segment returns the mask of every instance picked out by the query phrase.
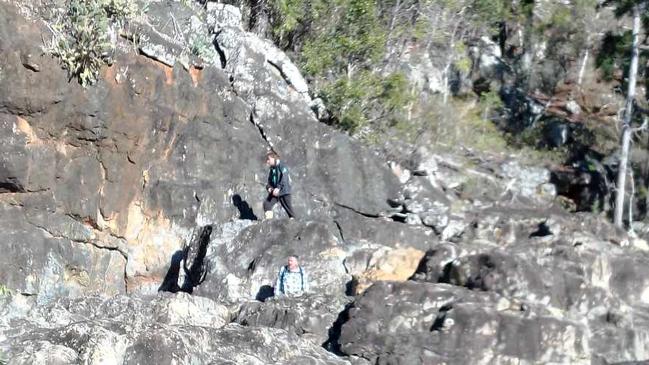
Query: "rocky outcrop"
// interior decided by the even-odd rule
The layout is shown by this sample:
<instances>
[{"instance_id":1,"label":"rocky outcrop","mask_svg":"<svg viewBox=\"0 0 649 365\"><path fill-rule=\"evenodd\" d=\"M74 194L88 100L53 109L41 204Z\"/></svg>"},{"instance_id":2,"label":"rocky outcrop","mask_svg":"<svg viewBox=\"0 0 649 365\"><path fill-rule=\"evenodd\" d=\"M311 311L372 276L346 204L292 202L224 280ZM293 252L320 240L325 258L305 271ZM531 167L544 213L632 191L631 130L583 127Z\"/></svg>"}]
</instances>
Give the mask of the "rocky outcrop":
<instances>
[{"instance_id":1,"label":"rocky outcrop","mask_svg":"<svg viewBox=\"0 0 649 365\"><path fill-rule=\"evenodd\" d=\"M347 269L353 276L352 289L352 293L356 295L360 294L366 289L376 282L381 281L405 281L411 278L416 271L424 256L424 252L411 247L405 248L390 249L383 247L370 247L372 246L357 250L345 260L345 265Z\"/></svg>"},{"instance_id":2,"label":"rocky outcrop","mask_svg":"<svg viewBox=\"0 0 649 365\"><path fill-rule=\"evenodd\" d=\"M648 336L649 260L646 241L618 231L599 216L568 213L555 205L556 192L547 169L521 164L512 156L436 153L421 148L391 161L316 120L301 76L282 52L243 29L236 7L209 2L205 8L188 7L179 2L154 1L145 16L134 21L143 37L137 54L128 51L133 45L122 38L112 64L103 68L100 82L87 90L69 81L53 59L40 53L42 24L22 19L7 2L0 3L0 179L0 246L6 254L1 257L0 351L14 363L311 363L316 364L554 363L608 363L649 360ZM279 219L260 221L266 171L261 159L270 147L278 151L291 169L294 188L293 200L300 219L286 220L278 206ZM311 293L297 299L273 298L273 284L288 255L297 255L310 278ZM187 48L194 37L206 37L211 52L188 55ZM167 24L190 24L179 33Z\"/></svg>"},{"instance_id":3,"label":"rocky outcrop","mask_svg":"<svg viewBox=\"0 0 649 365\"><path fill-rule=\"evenodd\" d=\"M310 290L315 293L343 295L351 278L344 269L343 261L346 256L346 250L334 235L331 227L319 222L301 222L293 220L283 220L281 221L267 221L251 226L244 230L231 241L222 243L212 242L207 258L212 264L212 271L208 273L209 279L195 290L195 294L230 302L252 299L264 299L272 295L279 269L286 264L286 260L289 255L297 255L308 274Z\"/></svg>"},{"instance_id":4,"label":"rocky outcrop","mask_svg":"<svg viewBox=\"0 0 649 365\"><path fill-rule=\"evenodd\" d=\"M1 17L8 20L0 27L3 68L0 97L0 118L3 137L0 178L3 211L17 219L29 215L36 226L25 229L28 235L11 234L11 229L4 229L4 245L26 246L29 242L58 237L62 246L79 246L83 256L69 270L94 280L96 273L111 273L104 292L154 292L159 286L172 256L188 240L195 226L225 223L237 217L253 218L261 215L266 170L261 161L270 142L289 164L294 185L294 204L301 218L326 217L336 204L343 204L363 214L378 215L389 208L387 201L398 188L398 182L381 160L346 136L316 122L305 100L286 97L275 86L288 83L264 58L249 66L251 71L265 72L265 77L239 80L254 90L249 93L232 86L231 78L244 76L207 64L201 68L184 69L179 58L173 67L147 57L119 51L112 65L103 69L102 81L88 90L69 82L54 60L40 51L43 28L16 15L11 6L0 4ZM23 292L36 293L27 287L53 271L62 271L63 261L55 256L47 261L47 248L43 248L30 266L34 279L26 272L11 277L4 273L2 281ZM152 24L163 24L170 15L168 2L155 3L147 14ZM150 43L169 29L142 28ZM45 205L50 216L61 216L57 221L41 223ZM27 55L45 73L23 65ZM244 42L237 46L261 56L254 46ZM65 275L49 275L54 281L47 287L56 287ZM196 14L186 11L176 13L190 21ZM234 67L250 58L228 61Z\"/></svg>"},{"instance_id":5,"label":"rocky outcrop","mask_svg":"<svg viewBox=\"0 0 649 365\"><path fill-rule=\"evenodd\" d=\"M45 302L60 296L78 296L91 293L116 294L125 293L126 289L125 273L126 259L126 244L123 239L98 232L88 225L70 216L56 211L56 203L49 192L35 193L3 193L0 205L0 217L3 227L0 231L3 251L0 263L3 267L2 274L2 285L26 295L38 295L39 301Z\"/></svg>"},{"instance_id":6,"label":"rocky outcrop","mask_svg":"<svg viewBox=\"0 0 649 365\"><path fill-rule=\"evenodd\" d=\"M54 302L46 308L39 308L19 297L3 308L18 307L28 316L15 316L16 310L12 311L14 317L8 319L14 331L2 333L5 354L13 364L28 364L43 362L55 364L74 363L100 364L109 363L135 364L150 363L162 364L219 363L241 364L246 363L266 364L273 363L295 364L307 362L315 364L347 364L323 349L286 331L264 327L245 327L235 324L229 324L229 311L224 307L204 298L194 297L181 293L150 298L141 298L120 296L109 299L94 296L75 300L62 299Z\"/></svg>"},{"instance_id":7,"label":"rocky outcrop","mask_svg":"<svg viewBox=\"0 0 649 365\"><path fill-rule=\"evenodd\" d=\"M295 334L319 346L327 345L333 334L335 324L341 314L352 299L341 295L336 296L316 294L297 298L273 298L263 302L248 302L243 304L235 317L236 322L245 326L281 328Z\"/></svg>"},{"instance_id":8,"label":"rocky outcrop","mask_svg":"<svg viewBox=\"0 0 649 365\"><path fill-rule=\"evenodd\" d=\"M552 218L536 226L524 223L530 215L516 217L507 212L512 228L498 235L498 227L488 228L476 236L470 235L458 243L440 243L427 252L413 278L421 283L379 282L370 287L353 305L349 312L349 320L343 324L339 344L344 353L365 358L371 362L408 363L477 363L486 358L490 363L507 363L511 361L587 363L600 360L608 363L647 358L646 300L643 296L648 289L644 271L636 262L648 260L644 251L628 246L618 247L614 237L621 237L613 230L606 233L607 222L599 222L600 232L586 233L593 223L574 217Z\"/></svg>"},{"instance_id":9,"label":"rocky outcrop","mask_svg":"<svg viewBox=\"0 0 649 365\"><path fill-rule=\"evenodd\" d=\"M474 292L451 286L409 282L405 283L384 282L373 286L364 293L349 311L349 321L343 325L340 340L341 349L344 353L357 355L374 363L411 364L460 363L508 363L513 361L575 363L585 362L589 351L586 328L581 323L555 318L541 309L521 308L494 293Z\"/></svg>"}]
</instances>

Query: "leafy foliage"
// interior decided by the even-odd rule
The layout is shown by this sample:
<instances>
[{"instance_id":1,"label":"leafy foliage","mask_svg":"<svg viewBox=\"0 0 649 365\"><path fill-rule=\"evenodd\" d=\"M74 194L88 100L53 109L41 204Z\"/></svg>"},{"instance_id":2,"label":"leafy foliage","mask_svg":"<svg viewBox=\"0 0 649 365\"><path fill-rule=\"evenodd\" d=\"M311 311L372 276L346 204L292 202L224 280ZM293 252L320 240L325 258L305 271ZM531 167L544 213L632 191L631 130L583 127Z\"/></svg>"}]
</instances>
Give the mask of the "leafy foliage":
<instances>
[{"instance_id":1,"label":"leafy foliage","mask_svg":"<svg viewBox=\"0 0 649 365\"><path fill-rule=\"evenodd\" d=\"M468 41L487 33L494 33L503 21L512 17L512 3L507 0L386 0L382 1L370 0L275 0L273 11L276 15L273 30L276 43L293 52L310 80L316 94L325 99L333 117L331 122L352 132L371 125L378 129L398 123L403 124L405 116L410 114L418 96L414 93L413 80L408 80L399 69L398 56L413 44L419 47L426 45L425 51L437 58L437 50L443 50L452 69L467 74L472 70L472 61L467 55ZM444 72L451 73L450 67Z\"/></svg>"},{"instance_id":2,"label":"leafy foliage","mask_svg":"<svg viewBox=\"0 0 649 365\"><path fill-rule=\"evenodd\" d=\"M7 296L12 294L12 290L10 289L6 286L2 284L0 284L0 297L2 297Z\"/></svg>"},{"instance_id":3,"label":"leafy foliage","mask_svg":"<svg viewBox=\"0 0 649 365\"><path fill-rule=\"evenodd\" d=\"M211 59L216 56L216 52L213 44L211 39L206 34L202 33L191 33L188 41L189 45L189 50L191 54L200 57L204 59Z\"/></svg>"},{"instance_id":4,"label":"leafy foliage","mask_svg":"<svg viewBox=\"0 0 649 365\"><path fill-rule=\"evenodd\" d=\"M132 0L100 0L99 3L104 9L108 17L117 20L130 18L136 15L139 9L136 3Z\"/></svg>"},{"instance_id":5,"label":"leafy foliage","mask_svg":"<svg viewBox=\"0 0 649 365\"><path fill-rule=\"evenodd\" d=\"M619 69L627 69L629 64L628 55L631 44L631 32L629 31L620 34L616 34L608 31L603 38L600 49L595 61L597 67L601 70L603 79L611 81L614 77L615 71Z\"/></svg>"},{"instance_id":6,"label":"leafy foliage","mask_svg":"<svg viewBox=\"0 0 649 365\"><path fill-rule=\"evenodd\" d=\"M287 48L300 51L296 56L306 74L314 82L316 94L324 99L331 110L331 122L347 130L354 132L371 123L388 122L395 119L410 100L406 80L402 73L382 70L380 65L385 55L388 29L381 11L381 3L374 0L336 0L332 2L320 0L277 0L273 3L276 16L273 31L277 43Z\"/></svg>"},{"instance_id":7,"label":"leafy foliage","mask_svg":"<svg viewBox=\"0 0 649 365\"><path fill-rule=\"evenodd\" d=\"M335 122L344 129L354 132L366 126L376 119L387 118L394 122L401 107L409 102L413 98L408 89L408 84L402 73L396 73L383 77L369 71L363 71L350 78L343 78L324 87L321 92L321 96L333 111Z\"/></svg>"},{"instance_id":8,"label":"leafy foliage","mask_svg":"<svg viewBox=\"0 0 649 365\"><path fill-rule=\"evenodd\" d=\"M70 79L76 78L83 87L96 83L101 66L110 60L110 56L113 50L113 46L110 40L110 28L111 24L120 22L134 15L138 10L137 6L133 0L70 0L67 4L67 12L61 15L50 28L53 34L52 41L44 48L47 52L59 59L63 67L67 70Z\"/></svg>"}]
</instances>

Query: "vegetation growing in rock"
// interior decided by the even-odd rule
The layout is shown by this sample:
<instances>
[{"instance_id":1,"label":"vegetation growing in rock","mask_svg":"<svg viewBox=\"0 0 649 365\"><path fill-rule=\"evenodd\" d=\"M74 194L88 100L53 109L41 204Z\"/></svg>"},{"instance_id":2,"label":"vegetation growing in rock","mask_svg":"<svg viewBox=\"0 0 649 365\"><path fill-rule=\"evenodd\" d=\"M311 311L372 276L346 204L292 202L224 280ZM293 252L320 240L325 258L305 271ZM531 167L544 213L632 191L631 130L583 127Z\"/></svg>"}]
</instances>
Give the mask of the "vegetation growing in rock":
<instances>
[{"instance_id":1,"label":"vegetation growing in rock","mask_svg":"<svg viewBox=\"0 0 649 365\"><path fill-rule=\"evenodd\" d=\"M189 51L192 55L200 57L204 59L211 59L215 56L216 52L213 45L212 40L205 34L191 33L188 41L189 45Z\"/></svg>"},{"instance_id":2,"label":"vegetation growing in rock","mask_svg":"<svg viewBox=\"0 0 649 365\"><path fill-rule=\"evenodd\" d=\"M568 2L548 2L497 0L332 0L228 0L232 4L241 6L250 30L270 38L292 58L306 77L313 97L321 98L328 110L324 120L369 143L380 145L406 141L443 147L460 145L479 150L523 153L550 163L572 164L588 155L601 159L614 153L618 144L617 116L623 107L619 97L626 81L630 35L623 27L601 30L597 21L602 13L610 17L614 5L623 10L631 1L600 3L594 0L579 0ZM111 40L122 22L138 13L134 0L69 0L67 13L52 24L54 37L48 51L59 58L71 76L85 86L94 82L102 65L109 61L113 48ZM182 33L184 52L207 60L216 58L210 33L190 31ZM485 47L494 47L495 70L482 74L481 53ZM561 125L568 134L560 144L547 139L554 125ZM177 1L200 14L198 3L207 8L207 1ZM432 76L416 67L432 69L439 74ZM632 163L632 169L641 175L641 165ZM568 103L577 104L578 111L567 110ZM641 58L639 74L644 75L645 63ZM649 178L638 176L643 185ZM601 95L609 93L608 101ZM641 144L644 136L636 139Z\"/></svg>"},{"instance_id":3,"label":"vegetation growing in rock","mask_svg":"<svg viewBox=\"0 0 649 365\"><path fill-rule=\"evenodd\" d=\"M450 90L456 74L470 74L474 61L467 57L468 48L484 35L496 37L507 22L522 23L531 16L531 2L515 4L505 0L474 0L452 1L436 0L420 1L402 0L386 1L364 0L338 0L332 3L319 0L276 0L268 2L272 35L278 45L293 53L310 79L313 93L324 99L330 110L331 122L353 133L369 128L375 132L398 125L401 129L405 123L417 123L413 116L423 115L437 102L420 96L414 80L407 78L401 69L405 66L400 60L404 55L416 53L430 58L443 72L443 90ZM483 116L494 116L502 105L486 107ZM488 89L479 91L475 97L483 103L486 99L480 96L483 91L488 92L492 103L495 90ZM444 104L448 104L448 91L443 91ZM461 108L471 107L472 100ZM566 33L557 29L558 34Z\"/></svg>"},{"instance_id":4,"label":"vegetation growing in rock","mask_svg":"<svg viewBox=\"0 0 649 365\"><path fill-rule=\"evenodd\" d=\"M116 37L119 26L123 21L135 15L138 10L136 3L132 0L69 0L66 11L57 15L50 27L52 38L45 47L45 51L58 58L63 66L67 71L70 79L77 79L81 85L86 86L94 83L97 79L101 66L109 62L114 46L111 37Z\"/></svg>"},{"instance_id":5,"label":"vegetation growing in rock","mask_svg":"<svg viewBox=\"0 0 649 365\"><path fill-rule=\"evenodd\" d=\"M447 1L442 0L408 1L337 0L332 3L318 0L276 0L268 2L272 35L278 45L292 53L310 79L313 93L323 99L330 110L331 123L373 142L397 137L421 143L460 143L479 150L505 150L509 145L554 163L575 161L590 153L601 156L611 155L617 148L616 118L602 116L597 108L581 110L581 115L556 109L555 104L564 105L581 96L584 89L593 86L593 81L584 81L584 73L590 59L594 60L603 82L623 82L629 62L630 34L626 31L611 31L602 39L598 38L597 20L604 7L593 0L579 0L568 3L552 2L540 5L533 1L481 0ZM426 55L441 71L441 99L420 94L421 88L404 72L401 60L412 54ZM472 90L462 90L463 78L471 77L479 60L467 56L480 40L487 38L497 43L502 53L500 61L504 70L490 80L472 80ZM569 124L570 135L559 146L547 141L548 126L558 122ZM516 103L501 98L503 86L517 90ZM529 109L530 98L541 108L532 115ZM455 94L455 100L449 101L449 94ZM493 121L504 134L488 122Z\"/></svg>"}]
</instances>

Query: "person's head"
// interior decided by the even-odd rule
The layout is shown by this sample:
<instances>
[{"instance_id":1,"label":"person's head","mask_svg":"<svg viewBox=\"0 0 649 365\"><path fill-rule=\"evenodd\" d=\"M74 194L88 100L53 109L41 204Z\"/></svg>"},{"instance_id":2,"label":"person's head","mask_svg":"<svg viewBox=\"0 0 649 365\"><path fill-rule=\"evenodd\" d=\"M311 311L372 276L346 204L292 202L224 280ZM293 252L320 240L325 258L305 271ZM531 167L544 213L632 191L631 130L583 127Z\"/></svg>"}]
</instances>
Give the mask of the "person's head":
<instances>
[{"instance_id":1,"label":"person's head","mask_svg":"<svg viewBox=\"0 0 649 365\"><path fill-rule=\"evenodd\" d=\"M272 151L271 151L266 154L265 163L269 166L275 166L279 160L279 156L276 152Z\"/></svg>"},{"instance_id":2,"label":"person's head","mask_svg":"<svg viewBox=\"0 0 649 365\"><path fill-rule=\"evenodd\" d=\"M287 265L290 270L296 270L299 266L298 257L295 255L290 255L289 257L288 255Z\"/></svg>"}]
</instances>

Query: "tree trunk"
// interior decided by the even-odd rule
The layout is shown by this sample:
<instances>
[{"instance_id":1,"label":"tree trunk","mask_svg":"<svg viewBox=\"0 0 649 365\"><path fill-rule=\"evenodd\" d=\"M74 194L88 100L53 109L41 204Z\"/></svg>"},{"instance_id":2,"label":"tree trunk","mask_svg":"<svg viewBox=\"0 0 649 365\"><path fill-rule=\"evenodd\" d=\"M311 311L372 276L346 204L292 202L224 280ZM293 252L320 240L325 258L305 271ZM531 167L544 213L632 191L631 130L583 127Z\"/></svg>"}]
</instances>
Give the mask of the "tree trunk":
<instances>
[{"instance_id":1,"label":"tree trunk","mask_svg":"<svg viewBox=\"0 0 649 365\"><path fill-rule=\"evenodd\" d=\"M447 59L447 63L444 69L443 74L444 74L443 81L443 104L446 105L447 103L450 90L449 89L449 82L451 69L455 56L454 52L456 52L455 48L457 31L460 23L458 20L464 11L464 8L462 8L459 13L452 31L450 40L449 45L449 54ZM455 19L452 16L451 19Z\"/></svg>"},{"instance_id":2,"label":"tree trunk","mask_svg":"<svg viewBox=\"0 0 649 365\"><path fill-rule=\"evenodd\" d=\"M589 56L589 51L592 46L592 32L589 31L587 37L585 44L585 48L584 55L582 59L582 63L579 70L578 76L578 80L577 85L581 88L582 83ZM600 16L599 10L596 10L596 14L595 18L596 22Z\"/></svg>"},{"instance_id":3,"label":"tree trunk","mask_svg":"<svg viewBox=\"0 0 649 365\"><path fill-rule=\"evenodd\" d=\"M631 189L628 206L629 231L629 232L633 232L633 227L631 223L633 222L633 209L635 193L635 183L634 178L633 169L629 169L629 175L630 179Z\"/></svg>"},{"instance_id":4,"label":"tree trunk","mask_svg":"<svg viewBox=\"0 0 649 365\"><path fill-rule=\"evenodd\" d=\"M623 226L623 210L625 191L627 163L631 139L631 130L630 126L631 122L633 103L635 97L636 79L637 75L639 51L638 50L638 42L640 26L640 10L637 4L633 8L632 52L631 57L631 63L628 76L628 89L622 129L621 146L621 152L616 187L616 193L614 217L614 224L621 229Z\"/></svg>"},{"instance_id":5,"label":"tree trunk","mask_svg":"<svg viewBox=\"0 0 649 365\"><path fill-rule=\"evenodd\" d=\"M589 50L590 49L586 48L584 54L578 75L578 79L577 83L579 87L581 87L586 66L588 62L589 54Z\"/></svg>"},{"instance_id":6,"label":"tree trunk","mask_svg":"<svg viewBox=\"0 0 649 365\"><path fill-rule=\"evenodd\" d=\"M449 88L449 75L451 63L451 61L449 60L443 71L443 86L442 84L443 91L443 95L442 93L443 99L443 104L446 105L448 100Z\"/></svg>"},{"instance_id":7,"label":"tree trunk","mask_svg":"<svg viewBox=\"0 0 649 365\"><path fill-rule=\"evenodd\" d=\"M266 0L250 0L248 3L250 7L250 15L248 24L249 30L254 33L262 36L265 38L269 38L272 36L270 32L271 31L270 6Z\"/></svg>"}]
</instances>

